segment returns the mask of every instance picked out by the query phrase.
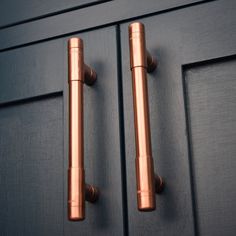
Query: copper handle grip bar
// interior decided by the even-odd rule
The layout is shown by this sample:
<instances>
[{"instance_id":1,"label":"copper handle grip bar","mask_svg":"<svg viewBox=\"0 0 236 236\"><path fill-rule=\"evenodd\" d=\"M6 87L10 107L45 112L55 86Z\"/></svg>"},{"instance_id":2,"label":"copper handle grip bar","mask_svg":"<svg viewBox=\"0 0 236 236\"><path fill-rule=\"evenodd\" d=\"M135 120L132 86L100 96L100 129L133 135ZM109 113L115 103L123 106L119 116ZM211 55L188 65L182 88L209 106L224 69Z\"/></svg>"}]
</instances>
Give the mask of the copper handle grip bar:
<instances>
[{"instance_id":1,"label":"copper handle grip bar","mask_svg":"<svg viewBox=\"0 0 236 236\"><path fill-rule=\"evenodd\" d=\"M146 73L154 71L157 65L157 60L153 57L150 54L146 49L145 36L145 29L143 23L136 22L129 25L129 36L130 58L130 67L132 75L133 100L134 114L135 137L136 147L136 171L137 193L138 210L143 211L150 211L155 210L156 206L155 197L155 192L159 193L163 190L164 184L163 180L160 176L155 174L154 171L151 142L149 114L148 96L147 77Z\"/></svg>"},{"instance_id":2,"label":"copper handle grip bar","mask_svg":"<svg viewBox=\"0 0 236 236\"><path fill-rule=\"evenodd\" d=\"M68 67L69 71L68 75L69 91L69 158L68 181L68 216L69 220L76 221L83 220L85 217L85 201L94 202L98 199L99 193L98 188L91 185L85 184L84 157L84 140L83 117L83 87L84 83L87 85L92 85L96 80L96 72L88 66L84 64L83 43L82 39L78 38L71 38L68 42Z\"/></svg>"}]
</instances>

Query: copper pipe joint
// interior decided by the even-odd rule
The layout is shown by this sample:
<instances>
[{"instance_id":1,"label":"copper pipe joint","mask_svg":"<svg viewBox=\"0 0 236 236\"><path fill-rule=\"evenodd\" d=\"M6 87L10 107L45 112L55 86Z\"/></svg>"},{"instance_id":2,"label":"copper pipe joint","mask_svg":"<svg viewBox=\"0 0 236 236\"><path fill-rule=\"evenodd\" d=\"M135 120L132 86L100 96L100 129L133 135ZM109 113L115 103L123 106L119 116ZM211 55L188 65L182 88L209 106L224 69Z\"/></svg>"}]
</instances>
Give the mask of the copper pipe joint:
<instances>
[{"instance_id":1,"label":"copper pipe joint","mask_svg":"<svg viewBox=\"0 0 236 236\"><path fill-rule=\"evenodd\" d=\"M94 202L98 199L99 193L98 189L93 186L85 184L84 157L84 139L83 116L83 87L84 83L88 85L92 85L96 80L96 72L88 66L84 64L83 43L82 39L78 38L71 38L68 43L68 57L69 71L68 75L69 91L69 158L68 181L68 218L73 221L82 220L85 218L85 200L92 202Z\"/></svg>"},{"instance_id":2,"label":"copper pipe joint","mask_svg":"<svg viewBox=\"0 0 236 236\"><path fill-rule=\"evenodd\" d=\"M148 99L147 72L153 72L157 66L157 61L154 56L153 58L146 49L145 38L145 29L142 23L137 22L130 24L129 29L130 62L130 67L132 75L133 100L134 112L135 139L136 145L136 171L137 193L138 210L143 211L150 211L155 210L156 206L155 197L155 192L160 193L163 189L163 179L157 175L155 175L154 170L152 154L151 140Z\"/></svg>"}]
</instances>

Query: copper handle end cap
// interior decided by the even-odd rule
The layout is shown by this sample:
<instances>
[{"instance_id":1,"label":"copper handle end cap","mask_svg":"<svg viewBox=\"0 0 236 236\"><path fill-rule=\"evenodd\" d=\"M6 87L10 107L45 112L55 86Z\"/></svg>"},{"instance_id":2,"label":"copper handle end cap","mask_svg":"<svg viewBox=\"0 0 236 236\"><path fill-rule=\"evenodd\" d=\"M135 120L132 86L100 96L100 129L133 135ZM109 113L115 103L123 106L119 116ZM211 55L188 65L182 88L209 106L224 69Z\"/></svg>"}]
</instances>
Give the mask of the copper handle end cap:
<instances>
[{"instance_id":1,"label":"copper handle end cap","mask_svg":"<svg viewBox=\"0 0 236 236\"><path fill-rule=\"evenodd\" d=\"M156 209L155 196L149 191L150 192L144 191L139 191L137 196L138 198L138 210L141 211L152 211ZM162 193L164 189L165 185L164 181L162 177L158 175L155 175L155 193L158 194Z\"/></svg>"},{"instance_id":2,"label":"copper handle end cap","mask_svg":"<svg viewBox=\"0 0 236 236\"><path fill-rule=\"evenodd\" d=\"M156 209L155 196L154 197L153 193L145 191L141 191L143 192L138 192L137 198L138 202L138 210L141 211L152 211Z\"/></svg>"},{"instance_id":3,"label":"copper handle end cap","mask_svg":"<svg viewBox=\"0 0 236 236\"><path fill-rule=\"evenodd\" d=\"M129 31L130 35L132 33L137 33L141 32L144 33L145 29L144 23L143 25L141 22L133 22L135 23L131 23L129 26Z\"/></svg>"},{"instance_id":4,"label":"copper handle end cap","mask_svg":"<svg viewBox=\"0 0 236 236\"><path fill-rule=\"evenodd\" d=\"M83 48L83 40L79 38L70 38L68 41L68 48Z\"/></svg>"},{"instance_id":5,"label":"copper handle end cap","mask_svg":"<svg viewBox=\"0 0 236 236\"><path fill-rule=\"evenodd\" d=\"M68 217L70 221L81 221L85 219L85 210L83 206L70 206L68 209Z\"/></svg>"}]
</instances>

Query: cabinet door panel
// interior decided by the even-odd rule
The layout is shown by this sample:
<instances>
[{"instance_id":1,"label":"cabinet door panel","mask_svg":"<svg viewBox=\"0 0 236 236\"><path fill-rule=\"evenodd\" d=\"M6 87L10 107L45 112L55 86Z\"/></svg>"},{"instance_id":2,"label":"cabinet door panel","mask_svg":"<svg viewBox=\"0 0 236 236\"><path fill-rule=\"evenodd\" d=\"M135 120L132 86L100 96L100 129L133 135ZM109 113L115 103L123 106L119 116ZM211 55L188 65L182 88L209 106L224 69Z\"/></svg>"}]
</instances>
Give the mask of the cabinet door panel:
<instances>
[{"instance_id":1,"label":"cabinet door panel","mask_svg":"<svg viewBox=\"0 0 236 236\"><path fill-rule=\"evenodd\" d=\"M120 139L117 65L116 30L115 26L102 29L71 36L81 37L84 41L85 62L96 70L98 79L92 87L84 86L84 108L85 166L86 182L98 186L101 193L100 199L96 204L86 203L86 219L81 222L69 222L67 216L67 180L68 158L68 81L67 42L69 37L61 38L14 49L0 53L1 84L0 107L0 184L1 188L0 203L1 208L0 215L0 223L1 235L112 235L123 235L123 216L121 170Z\"/></svg>"},{"instance_id":2,"label":"cabinet door panel","mask_svg":"<svg viewBox=\"0 0 236 236\"><path fill-rule=\"evenodd\" d=\"M0 146L0 172L1 200L0 227L2 235L63 235L63 175L64 171L63 166L64 159L63 146L63 70L64 60L62 39L54 41L47 42L0 53L1 84L0 89L0 135L1 139Z\"/></svg>"},{"instance_id":3,"label":"cabinet door panel","mask_svg":"<svg viewBox=\"0 0 236 236\"><path fill-rule=\"evenodd\" d=\"M96 82L92 87L84 86L84 117L85 147L85 167L86 181L99 187L101 194L99 201L95 205L86 202L86 219L82 222L69 222L65 218L65 234L70 236L77 235L123 235L123 211L122 202L121 179L121 156L119 130L118 92L117 61L116 36L116 31L115 27L98 30L79 35L72 35L81 37L84 41L85 62L96 70L98 78ZM67 156L68 147L66 142L65 149L65 156ZM65 178L65 187L67 184L67 178ZM67 213L67 206L65 209L65 217ZM64 86L67 87L67 81Z\"/></svg>"},{"instance_id":4,"label":"cabinet door panel","mask_svg":"<svg viewBox=\"0 0 236 236\"><path fill-rule=\"evenodd\" d=\"M0 216L0 223L1 235L62 235L63 225L63 142L62 130L63 128L62 94L55 96L51 96L31 101L27 101L3 107L0 108L0 171L1 186L0 205L1 209Z\"/></svg>"},{"instance_id":5,"label":"cabinet door panel","mask_svg":"<svg viewBox=\"0 0 236 236\"><path fill-rule=\"evenodd\" d=\"M236 138L236 65L235 60L224 60L220 62L213 62L202 65L193 66L185 70L186 93L188 113L191 136L191 153L193 176L193 184L195 188L196 211L198 223L198 230L200 235L235 235L236 229L235 220L236 210L236 206L235 202L236 196L235 180L236 176L236 161L235 157L236 153L236 146L235 144Z\"/></svg>"},{"instance_id":6,"label":"cabinet door panel","mask_svg":"<svg viewBox=\"0 0 236 236\"><path fill-rule=\"evenodd\" d=\"M235 140L235 135L226 127L235 126L235 118L234 79L235 69L230 60L216 66L210 64L220 58L224 61L225 57L235 55L236 50L235 13L236 5L234 1L228 1L227 5L222 1L216 1L175 11L140 19L146 26L146 44L151 53L157 56L159 60L159 66L157 70L148 76L149 100L153 155L156 172L163 176L166 182L164 193L156 197L157 210L153 212L138 212L136 196L135 161L135 146L133 116L133 106L131 76L129 65L128 30L128 23L121 26L122 61L123 73L124 118L127 180L128 208L129 230L130 235L193 235L198 233L202 235L211 235L211 232L226 232L230 235L236 232L232 223L235 208L228 213L228 205L234 208L234 204L230 204L236 196L233 189L228 196L227 190L214 198L214 194L220 194L213 190L218 189L216 181L213 185L213 179L219 178L215 170L222 167L226 173L224 179L219 182L224 184L226 189L231 187L234 176L233 172L234 163L233 158L235 151L232 145ZM198 76L192 77L192 70L188 70L189 66L202 63L208 65L214 75L220 77L222 84L208 86L206 82L195 86L190 86L190 94L191 102L184 98L187 91L184 80L190 76L192 83L197 83ZM201 99L202 93L191 92L196 90L209 89L211 94L217 94L215 86L221 87L219 94L228 93L227 97L223 98L221 105L225 106L230 101L226 108L221 108L215 116L197 112L208 101L208 97ZM225 142L225 145L218 145L215 151L218 155L228 148L226 153L230 153L232 157L216 160L213 166L206 165L210 159L211 148L207 153L203 153L202 148L198 146L192 150L191 141L197 137L207 145L211 142ZM207 140L207 129L202 133L198 133L204 126L204 122L215 123L216 119L224 123L224 131L221 138ZM218 202L223 208L220 224L217 223L218 216L213 216ZM191 115L197 123L199 118L201 123L193 124L187 116L188 109L185 103L189 105ZM220 97L216 100L212 99L208 106L219 106ZM212 177L204 183L202 172ZM210 222L205 220L204 214L213 217ZM223 220L224 216L230 222L226 224ZM226 197L230 197L225 204L223 202ZM197 171L194 168L206 166ZM214 83L214 81L207 79L209 84ZM201 120L204 114L206 120ZM202 153L196 156L195 152ZM215 224L209 224L212 220ZM231 162L232 168L228 167ZM211 73L209 68L209 79ZM211 189L207 184L212 185ZM206 203L211 200L211 204ZM207 192L207 196L203 197Z\"/></svg>"},{"instance_id":7,"label":"cabinet door panel","mask_svg":"<svg viewBox=\"0 0 236 236\"><path fill-rule=\"evenodd\" d=\"M0 50L38 41L70 34L73 32L85 31L106 25L115 24L118 22L144 15L171 10L175 8L185 7L189 5L201 3L208 0L152 0L145 1L129 0L117 0L113 1L99 0L81 0L76 2L79 4L85 2L93 3L92 5L88 4L89 7L80 8L76 10L70 9L71 11L64 14L55 14L49 17L45 17L39 20L32 20L23 24L18 24L13 27L9 27L5 28L0 31ZM20 9L16 8L19 14L15 15L9 13L9 10L3 10L4 14L6 11L9 17L4 19L12 20L22 14ZM40 10L40 8L32 9L28 11L23 11L23 15L31 15ZM44 6L47 11L50 9L50 4L55 1L58 2L63 0L52 0L45 6ZM76 1L72 0L64 1L67 5L68 4ZM33 6L33 2L38 0L32 0L31 3ZM0 9L0 21L2 15ZM40 0L45 1L47 0Z\"/></svg>"}]
</instances>

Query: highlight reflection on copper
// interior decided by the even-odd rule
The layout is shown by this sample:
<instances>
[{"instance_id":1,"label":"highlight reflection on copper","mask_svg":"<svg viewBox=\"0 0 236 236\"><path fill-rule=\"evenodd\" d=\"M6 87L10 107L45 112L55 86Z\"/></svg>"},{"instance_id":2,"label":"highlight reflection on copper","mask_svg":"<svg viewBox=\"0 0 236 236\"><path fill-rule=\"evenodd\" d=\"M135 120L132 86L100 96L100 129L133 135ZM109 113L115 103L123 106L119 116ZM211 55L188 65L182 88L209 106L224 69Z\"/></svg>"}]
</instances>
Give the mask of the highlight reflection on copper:
<instances>
[{"instance_id":1,"label":"highlight reflection on copper","mask_svg":"<svg viewBox=\"0 0 236 236\"><path fill-rule=\"evenodd\" d=\"M135 136L136 148L136 171L137 193L138 210L143 211L151 211L156 208L155 193L160 193L164 187L162 178L154 173L154 170L152 154L151 139L149 115L148 95L147 78L147 72L151 72L154 71L157 65L157 60L153 57L150 54L146 49L145 40L145 29L143 23L136 22L129 25L129 35L130 57L130 65L132 76L133 99L134 115Z\"/></svg>"},{"instance_id":2,"label":"highlight reflection on copper","mask_svg":"<svg viewBox=\"0 0 236 236\"><path fill-rule=\"evenodd\" d=\"M95 202L98 198L99 192L97 188L91 185L86 185L85 182L84 159L84 139L83 116L83 87L84 83L88 85L92 85L96 80L96 72L88 66L84 64L83 45L82 39L78 38L71 38L68 43L68 65L69 71L68 75L69 91L69 158L68 181L68 219L74 221L79 220L83 220L85 217L85 200L92 202Z\"/></svg>"}]
</instances>

